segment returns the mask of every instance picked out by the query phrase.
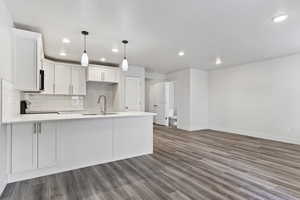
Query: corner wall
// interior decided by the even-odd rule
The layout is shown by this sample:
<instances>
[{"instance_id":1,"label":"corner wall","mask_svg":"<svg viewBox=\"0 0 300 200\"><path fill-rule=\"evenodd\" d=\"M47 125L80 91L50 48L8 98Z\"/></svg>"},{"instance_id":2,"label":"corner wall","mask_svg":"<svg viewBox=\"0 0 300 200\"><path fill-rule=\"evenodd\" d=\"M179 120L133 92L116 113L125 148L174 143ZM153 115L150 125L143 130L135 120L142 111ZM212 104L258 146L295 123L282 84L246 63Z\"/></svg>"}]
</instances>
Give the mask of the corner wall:
<instances>
[{"instance_id":1,"label":"corner wall","mask_svg":"<svg viewBox=\"0 0 300 200\"><path fill-rule=\"evenodd\" d=\"M170 81L174 81L175 85L175 106L177 109L178 124L178 128L190 131L200 130L209 128L208 127L208 72L196 69L187 69L168 74L166 78Z\"/></svg>"},{"instance_id":2,"label":"corner wall","mask_svg":"<svg viewBox=\"0 0 300 200\"><path fill-rule=\"evenodd\" d=\"M256 137L269 139L292 143L300 144L300 125L299 121L300 117L300 55L293 55L272 60L212 71L209 72L209 125L210 129L236 133Z\"/></svg>"},{"instance_id":3,"label":"corner wall","mask_svg":"<svg viewBox=\"0 0 300 200\"><path fill-rule=\"evenodd\" d=\"M0 0L0 54L0 58L1 62L0 67L0 79L10 80L9 81L13 80L12 77L13 68L12 67L12 39L11 28L13 24L11 17L7 8L2 0ZM7 183L7 160L6 149L7 149L6 145L7 141L6 140L6 126L3 126L0 122L0 196ZM0 93L0 106L1 104L2 93ZM0 107L1 117L2 115L1 105Z\"/></svg>"}]
</instances>

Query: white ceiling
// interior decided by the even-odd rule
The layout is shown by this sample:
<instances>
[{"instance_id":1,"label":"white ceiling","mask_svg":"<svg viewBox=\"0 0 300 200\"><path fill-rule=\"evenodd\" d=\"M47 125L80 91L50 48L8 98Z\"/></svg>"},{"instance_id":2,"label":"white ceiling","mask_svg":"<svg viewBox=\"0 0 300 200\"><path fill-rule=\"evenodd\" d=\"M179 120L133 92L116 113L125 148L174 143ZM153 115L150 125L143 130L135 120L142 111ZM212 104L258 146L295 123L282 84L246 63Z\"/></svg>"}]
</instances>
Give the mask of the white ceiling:
<instances>
[{"instance_id":1,"label":"white ceiling","mask_svg":"<svg viewBox=\"0 0 300 200\"><path fill-rule=\"evenodd\" d=\"M235 65L293 53L300 51L300 0L295 0L4 0L9 8L16 23L32 26L43 33L45 41L45 52L48 56L60 58L59 51L64 48L68 54L66 59L75 60L80 60L83 42L80 33L84 29L90 32L88 39L88 52L91 59L98 60L103 56L110 62L120 62L122 58L122 49L121 40L125 39L129 40L128 51L128 59L131 64L144 66L156 72L169 72L183 68L192 67L203 69L209 69L216 68L215 63L216 56L220 56L224 63L221 67ZM273 24L271 18L281 12L287 12L290 18L282 24ZM71 39L72 43L64 46L61 41L64 36ZM116 55L110 50L114 47L120 48L120 52ZM177 55L181 49L186 53L182 58Z\"/></svg>"}]
</instances>

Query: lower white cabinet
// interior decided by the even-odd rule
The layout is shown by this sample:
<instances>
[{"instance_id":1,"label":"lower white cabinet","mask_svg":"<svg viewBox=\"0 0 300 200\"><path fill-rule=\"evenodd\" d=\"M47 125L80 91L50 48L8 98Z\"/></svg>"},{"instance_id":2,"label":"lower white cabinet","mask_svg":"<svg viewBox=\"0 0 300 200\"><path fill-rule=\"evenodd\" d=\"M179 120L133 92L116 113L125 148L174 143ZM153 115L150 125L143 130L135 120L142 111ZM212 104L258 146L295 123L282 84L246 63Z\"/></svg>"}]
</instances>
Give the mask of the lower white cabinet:
<instances>
[{"instance_id":1,"label":"lower white cabinet","mask_svg":"<svg viewBox=\"0 0 300 200\"><path fill-rule=\"evenodd\" d=\"M37 150L37 145L36 124L34 123L25 123L23 124L16 124L12 126L11 139L11 146L12 144L11 151L11 166L12 164L11 169L12 173L15 173L22 172L35 169L37 166L37 158L36 154Z\"/></svg>"},{"instance_id":2,"label":"lower white cabinet","mask_svg":"<svg viewBox=\"0 0 300 200\"><path fill-rule=\"evenodd\" d=\"M42 123L38 122L33 123L24 123L16 124L12 125L11 140L11 173L18 173L36 169L54 166L56 162L57 142L57 127L55 122L44 122Z\"/></svg>"},{"instance_id":3,"label":"lower white cabinet","mask_svg":"<svg viewBox=\"0 0 300 200\"><path fill-rule=\"evenodd\" d=\"M42 122L44 123L40 123L39 131L37 137L37 142L38 146L37 150L38 150L37 154L38 158L37 160L38 166L36 167L40 168L51 167L55 165L57 160L57 126L55 122Z\"/></svg>"},{"instance_id":4,"label":"lower white cabinet","mask_svg":"<svg viewBox=\"0 0 300 200\"><path fill-rule=\"evenodd\" d=\"M8 144L8 151L10 155L10 161L11 165L8 180L12 182L38 177L61 172L114 161L133 157L153 153L153 116L136 116L132 117L83 119L77 119L57 121L49 121L26 123L17 123L11 125L11 132Z\"/></svg>"}]
</instances>

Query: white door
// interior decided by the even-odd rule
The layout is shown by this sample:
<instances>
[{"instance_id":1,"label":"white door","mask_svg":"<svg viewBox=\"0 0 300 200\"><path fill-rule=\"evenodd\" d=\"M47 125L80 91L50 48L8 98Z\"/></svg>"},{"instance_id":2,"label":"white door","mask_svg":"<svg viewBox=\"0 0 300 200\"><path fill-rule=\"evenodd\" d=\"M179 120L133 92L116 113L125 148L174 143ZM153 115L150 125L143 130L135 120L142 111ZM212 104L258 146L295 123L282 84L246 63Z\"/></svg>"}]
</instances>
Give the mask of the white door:
<instances>
[{"instance_id":1,"label":"white door","mask_svg":"<svg viewBox=\"0 0 300 200\"><path fill-rule=\"evenodd\" d=\"M54 166L56 164L57 158L57 123L53 122L42 122L44 123L39 123L38 132L38 168L42 168Z\"/></svg>"},{"instance_id":2,"label":"white door","mask_svg":"<svg viewBox=\"0 0 300 200\"><path fill-rule=\"evenodd\" d=\"M86 95L86 72L84 68L80 67L72 67L72 94L75 95Z\"/></svg>"},{"instance_id":3,"label":"white door","mask_svg":"<svg viewBox=\"0 0 300 200\"><path fill-rule=\"evenodd\" d=\"M152 100L151 104L152 108L152 112L156 113L157 114L154 118L154 122L157 124L162 125L168 125L168 120L166 110L167 105L166 90L166 85L163 81L163 83L157 83L152 86L151 87L150 91L151 91Z\"/></svg>"},{"instance_id":4,"label":"white door","mask_svg":"<svg viewBox=\"0 0 300 200\"><path fill-rule=\"evenodd\" d=\"M22 172L35 169L37 166L36 154L37 152L36 146L37 142L37 138L36 123L24 123L20 124L16 124L12 125L12 131L11 138L12 144L11 150L12 156L11 165L12 163L11 169L13 174L14 173Z\"/></svg>"},{"instance_id":5,"label":"white door","mask_svg":"<svg viewBox=\"0 0 300 200\"><path fill-rule=\"evenodd\" d=\"M141 82L140 78L134 77L126 77L125 80L125 109L129 111L140 111L141 109Z\"/></svg>"},{"instance_id":6,"label":"white door","mask_svg":"<svg viewBox=\"0 0 300 200\"><path fill-rule=\"evenodd\" d=\"M45 61L43 64L43 68L45 76L44 78L45 82L44 81L45 87L43 94L54 94L55 75L55 64L51 63Z\"/></svg>"},{"instance_id":7,"label":"white door","mask_svg":"<svg viewBox=\"0 0 300 200\"><path fill-rule=\"evenodd\" d=\"M55 68L55 94L59 94L66 95L70 94L71 86L71 67L69 66L60 65L56 65Z\"/></svg>"}]
</instances>

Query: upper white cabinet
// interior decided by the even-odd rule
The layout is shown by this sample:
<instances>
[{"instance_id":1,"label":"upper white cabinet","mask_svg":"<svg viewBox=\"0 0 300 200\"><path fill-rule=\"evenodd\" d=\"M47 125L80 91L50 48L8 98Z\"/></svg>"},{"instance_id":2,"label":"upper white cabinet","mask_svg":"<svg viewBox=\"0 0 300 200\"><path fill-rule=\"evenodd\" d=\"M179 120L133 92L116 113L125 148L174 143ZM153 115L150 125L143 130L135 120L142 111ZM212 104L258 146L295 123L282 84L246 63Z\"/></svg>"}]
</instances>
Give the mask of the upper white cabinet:
<instances>
[{"instance_id":1,"label":"upper white cabinet","mask_svg":"<svg viewBox=\"0 0 300 200\"><path fill-rule=\"evenodd\" d=\"M72 95L86 95L86 72L85 68L79 67L72 67L71 74L72 83L71 84Z\"/></svg>"},{"instance_id":2,"label":"upper white cabinet","mask_svg":"<svg viewBox=\"0 0 300 200\"><path fill-rule=\"evenodd\" d=\"M37 148L38 152L37 156L38 160L37 164L38 164L37 168L42 168L51 167L55 165L57 161L57 124L54 122L42 122L37 125L38 130L37 131L38 136L37 141Z\"/></svg>"},{"instance_id":3,"label":"upper white cabinet","mask_svg":"<svg viewBox=\"0 0 300 200\"><path fill-rule=\"evenodd\" d=\"M103 82L112 83L118 83L120 78L120 72L119 68L103 66L98 65L100 66L92 66L88 67L87 81Z\"/></svg>"},{"instance_id":4,"label":"upper white cabinet","mask_svg":"<svg viewBox=\"0 0 300 200\"><path fill-rule=\"evenodd\" d=\"M42 60L43 56L42 38L41 34L22 30L17 29L13 29L13 41L14 51L13 55L14 63L14 78L15 84L17 89L24 91L33 92L38 92L44 89L43 86L43 75L41 71Z\"/></svg>"},{"instance_id":5,"label":"upper white cabinet","mask_svg":"<svg viewBox=\"0 0 300 200\"><path fill-rule=\"evenodd\" d=\"M72 65L63 63L57 63L52 61L46 60L43 61L43 66L45 81L45 88L42 94L68 95L86 95L86 68L81 67L76 65Z\"/></svg>"},{"instance_id":6,"label":"upper white cabinet","mask_svg":"<svg viewBox=\"0 0 300 200\"><path fill-rule=\"evenodd\" d=\"M54 94L55 90L55 64L51 62L43 61L43 68L45 76L45 88L43 92L43 94Z\"/></svg>"},{"instance_id":7,"label":"upper white cabinet","mask_svg":"<svg viewBox=\"0 0 300 200\"><path fill-rule=\"evenodd\" d=\"M71 85L72 77L71 79L72 73L72 68L69 66L68 65L56 64L55 67L55 94L62 95L67 95L71 94L72 87Z\"/></svg>"}]
</instances>

